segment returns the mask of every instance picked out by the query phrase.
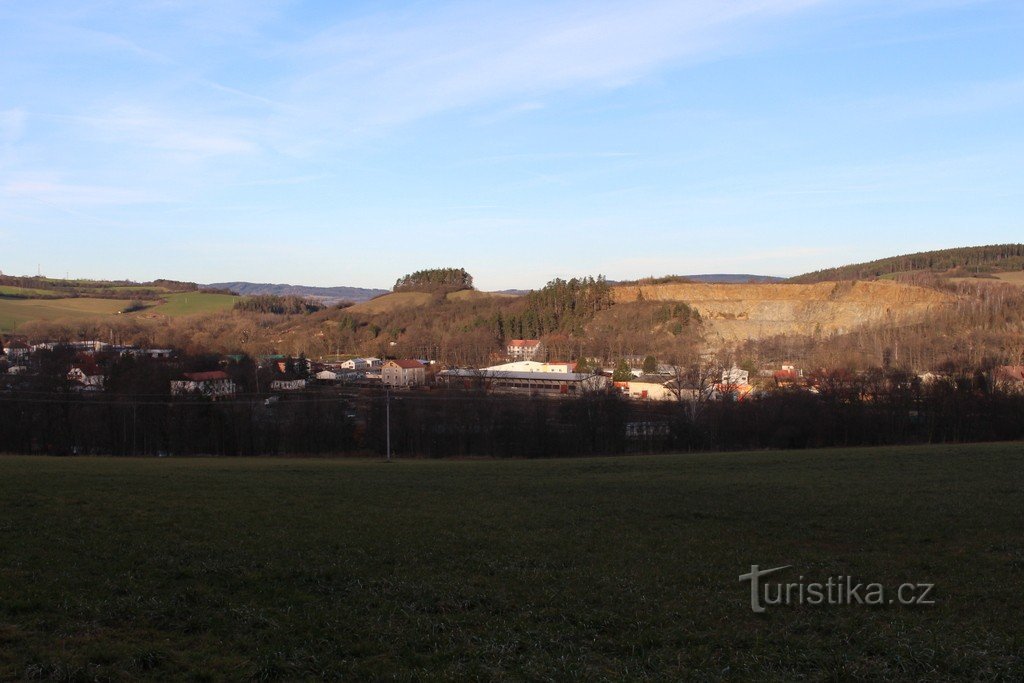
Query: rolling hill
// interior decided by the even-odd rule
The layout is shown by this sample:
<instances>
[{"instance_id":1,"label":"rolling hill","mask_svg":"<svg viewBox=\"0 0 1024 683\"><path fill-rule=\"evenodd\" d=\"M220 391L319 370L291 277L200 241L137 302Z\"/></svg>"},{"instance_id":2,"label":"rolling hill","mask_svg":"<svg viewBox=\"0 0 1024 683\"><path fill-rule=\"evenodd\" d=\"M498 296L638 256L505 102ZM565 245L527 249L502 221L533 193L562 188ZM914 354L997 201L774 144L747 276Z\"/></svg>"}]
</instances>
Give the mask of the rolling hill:
<instances>
[{"instance_id":1,"label":"rolling hill","mask_svg":"<svg viewBox=\"0 0 1024 683\"><path fill-rule=\"evenodd\" d=\"M245 296L266 295L289 296L298 296L317 300L329 305L343 301L348 301L357 303L366 301L387 293L390 290L344 286L324 287L284 284L241 282L222 282L202 286L206 288L211 288L229 290Z\"/></svg>"},{"instance_id":2,"label":"rolling hill","mask_svg":"<svg viewBox=\"0 0 1024 683\"><path fill-rule=\"evenodd\" d=\"M935 273L951 276L971 276L1024 271L1024 244L1007 244L959 248L922 252L886 258L868 262L842 266L808 273L791 278L788 282L801 283L810 283L845 280L867 280L916 273Z\"/></svg>"}]
</instances>

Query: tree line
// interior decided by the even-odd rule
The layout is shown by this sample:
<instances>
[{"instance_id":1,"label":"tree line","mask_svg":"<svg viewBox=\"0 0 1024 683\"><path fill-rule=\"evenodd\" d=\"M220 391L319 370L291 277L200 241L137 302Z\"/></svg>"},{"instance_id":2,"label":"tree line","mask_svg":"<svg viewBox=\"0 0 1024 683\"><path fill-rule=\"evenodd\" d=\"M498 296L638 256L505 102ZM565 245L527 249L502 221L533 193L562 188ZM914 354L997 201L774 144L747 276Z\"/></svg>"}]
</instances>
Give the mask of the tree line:
<instances>
[{"instance_id":1,"label":"tree line","mask_svg":"<svg viewBox=\"0 0 1024 683\"><path fill-rule=\"evenodd\" d=\"M407 274L397 280L394 286L394 292L407 291L421 291L430 292L442 290L453 291L473 288L473 278L464 268L436 268L420 270L411 274Z\"/></svg>"},{"instance_id":2,"label":"tree line","mask_svg":"<svg viewBox=\"0 0 1024 683\"><path fill-rule=\"evenodd\" d=\"M981 370L922 383L915 376L897 371L857 374L836 370L817 378L818 393L782 390L751 400L638 402L609 391L559 399L496 395L470 390L404 394L389 397L377 391L350 396L304 391L269 404L256 395L220 401L152 395L155 385L123 372L104 393L89 397L51 389L0 393L0 452L33 454L192 455L324 455L385 454L390 422L392 452L401 457L491 456L496 457L559 457L607 454L968 442L1024 439L1024 395L993 384Z\"/></svg>"},{"instance_id":3,"label":"tree line","mask_svg":"<svg viewBox=\"0 0 1024 683\"><path fill-rule=\"evenodd\" d=\"M840 280L865 280L889 275L919 271L942 272L962 270L965 275L969 274L1024 270L1024 244L1006 244L975 247L967 247L916 253L892 257L869 262L821 270L791 278L790 283L810 283Z\"/></svg>"}]
</instances>

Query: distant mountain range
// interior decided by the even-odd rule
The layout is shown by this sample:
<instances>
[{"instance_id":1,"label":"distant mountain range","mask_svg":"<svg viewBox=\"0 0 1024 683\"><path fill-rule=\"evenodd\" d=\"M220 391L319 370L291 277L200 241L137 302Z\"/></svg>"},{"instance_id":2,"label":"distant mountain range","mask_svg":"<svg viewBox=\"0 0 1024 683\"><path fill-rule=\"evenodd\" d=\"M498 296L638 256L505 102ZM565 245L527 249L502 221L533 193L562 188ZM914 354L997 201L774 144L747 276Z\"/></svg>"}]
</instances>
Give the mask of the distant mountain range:
<instances>
[{"instance_id":1,"label":"distant mountain range","mask_svg":"<svg viewBox=\"0 0 1024 683\"><path fill-rule=\"evenodd\" d=\"M717 283L766 283L781 282L787 279L782 277L747 274L698 274L682 276L694 282Z\"/></svg>"},{"instance_id":2,"label":"distant mountain range","mask_svg":"<svg viewBox=\"0 0 1024 683\"><path fill-rule=\"evenodd\" d=\"M324 287L284 284L241 282L222 282L201 285L201 288L229 290L244 296L268 295L289 296L298 296L317 300L329 305L343 301L361 303L390 292L390 290L344 286ZM720 283L761 283L782 282L784 278L769 276L745 274L701 274L681 276L693 282ZM525 295L532 290L524 289L505 289L495 293L502 294Z\"/></svg>"},{"instance_id":3,"label":"distant mountain range","mask_svg":"<svg viewBox=\"0 0 1024 683\"><path fill-rule=\"evenodd\" d=\"M227 289L242 295L250 296L261 295L298 296L313 299L329 304L345 301L349 301L357 303L367 301L377 296L388 293L390 290L342 286L330 287L319 287L298 285L243 282L224 282L203 285L204 288Z\"/></svg>"}]
</instances>

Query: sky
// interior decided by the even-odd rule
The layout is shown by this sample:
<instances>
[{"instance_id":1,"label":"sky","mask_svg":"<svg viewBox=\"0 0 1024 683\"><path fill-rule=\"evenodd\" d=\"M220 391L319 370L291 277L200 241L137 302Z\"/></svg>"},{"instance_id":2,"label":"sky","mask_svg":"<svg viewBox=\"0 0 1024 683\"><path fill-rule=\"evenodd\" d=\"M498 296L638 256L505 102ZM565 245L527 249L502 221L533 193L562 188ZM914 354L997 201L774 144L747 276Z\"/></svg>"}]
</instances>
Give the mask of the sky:
<instances>
[{"instance_id":1,"label":"sky","mask_svg":"<svg viewBox=\"0 0 1024 683\"><path fill-rule=\"evenodd\" d=\"M241 280L326 286L390 287L401 274L428 267L465 267L481 289L537 288L553 278L603 274L610 279L717 272L783 275L933 248L1024 241L1024 2L957 0L586 0L427 2L240 0L0 1L0 272L18 274L145 280L161 277L206 283Z\"/></svg>"}]
</instances>

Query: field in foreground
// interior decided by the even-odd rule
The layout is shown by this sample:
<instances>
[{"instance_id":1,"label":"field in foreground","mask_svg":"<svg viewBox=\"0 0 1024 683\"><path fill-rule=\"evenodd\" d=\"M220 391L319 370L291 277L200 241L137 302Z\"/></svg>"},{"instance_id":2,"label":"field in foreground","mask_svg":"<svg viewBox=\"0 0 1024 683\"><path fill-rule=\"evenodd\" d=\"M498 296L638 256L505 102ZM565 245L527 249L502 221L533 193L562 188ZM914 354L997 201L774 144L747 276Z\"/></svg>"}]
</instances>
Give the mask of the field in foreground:
<instances>
[{"instance_id":1,"label":"field in foreground","mask_svg":"<svg viewBox=\"0 0 1024 683\"><path fill-rule=\"evenodd\" d=\"M1024 677L1024 595L1024 444L1012 444L542 461L412 461L387 464L365 461L0 458L0 679L27 677L73 679L195 678L423 677L609 678L758 677L998 678ZM842 573L894 587L903 582L934 582L935 606L832 606L772 607L762 616L750 612L749 585L737 581L751 566L793 565L785 579L823 580Z\"/></svg>"},{"instance_id":2,"label":"field in foreground","mask_svg":"<svg viewBox=\"0 0 1024 683\"><path fill-rule=\"evenodd\" d=\"M0 298L0 332L11 332L20 324L31 321L78 320L102 316L113 315L127 307L131 302L127 300L80 297L76 298L33 299L16 299Z\"/></svg>"}]
</instances>

